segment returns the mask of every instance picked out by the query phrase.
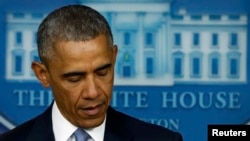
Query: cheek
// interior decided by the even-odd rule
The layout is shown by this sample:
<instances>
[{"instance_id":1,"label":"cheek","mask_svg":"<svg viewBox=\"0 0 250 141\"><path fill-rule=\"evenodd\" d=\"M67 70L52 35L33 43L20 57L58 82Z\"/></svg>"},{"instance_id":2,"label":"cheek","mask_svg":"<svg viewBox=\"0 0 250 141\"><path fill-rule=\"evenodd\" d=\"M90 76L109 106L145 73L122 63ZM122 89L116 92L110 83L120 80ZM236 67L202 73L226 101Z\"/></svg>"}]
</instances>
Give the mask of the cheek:
<instances>
[{"instance_id":1,"label":"cheek","mask_svg":"<svg viewBox=\"0 0 250 141\"><path fill-rule=\"evenodd\" d=\"M103 93L105 97L109 100L111 97L113 89L113 79L108 80L110 81L104 81L106 82L99 80L98 85L99 89L103 92L100 93Z\"/></svg>"},{"instance_id":2,"label":"cheek","mask_svg":"<svg viewBox=\"0 0 250 141\"><path fill-rule=\"evenodd\" d=\"M77 89L68 88L68 87L61 85L57 85L52 87L53 89L54 96L57 103L64 107L68 109L68 108L72 107L72 105L76 104L79 97L79 95L77 91Z\"/></svg>"},{"instance_id":3,"label":"cheek","mask_svg":"<svg viewBox=\"0 0 250 141\"><path fill-rule=\"evenodd\" d=\"M79 95L78 89L75 89L71 87L73 86L69 86L62 80L58 78L60 77L55 74L55 71L50 80L51 84L52 91L54 96L54 98L59 107L61 107L61 109L64 109L68 111L72 108L76 106L74 105L77 103Z\"/></svg>"}]
</instances>

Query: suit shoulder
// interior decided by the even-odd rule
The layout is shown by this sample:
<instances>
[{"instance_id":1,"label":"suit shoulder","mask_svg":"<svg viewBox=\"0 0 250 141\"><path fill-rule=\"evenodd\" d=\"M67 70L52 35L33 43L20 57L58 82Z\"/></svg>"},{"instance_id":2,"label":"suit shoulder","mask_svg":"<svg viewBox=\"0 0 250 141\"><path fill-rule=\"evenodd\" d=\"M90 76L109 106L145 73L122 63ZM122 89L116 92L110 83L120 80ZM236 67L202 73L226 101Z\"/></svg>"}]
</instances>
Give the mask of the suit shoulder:
<instances>
[{"instance_id":1,"label":"suit shoulder","mask_svg":"<svg viewBox=\"0 0 250 141\"><path fill-rule=\"evenodd\" d=\"M25 140L25 138L26 134L30 131L35 121L35 119L30 119L32 120L29 120L12 129L0 135L0 140L3 141L1 140L8 141L13 141L18 138L21 141L21 140Z\"/></svg>"},{"instance_id":2,"label":"suit shoulder","mask_svg":"<svg viewBox=\"0 0 250 141\"><path fill-rule=\"evenodd\" d=\"M122 129L126 130L129 134L134 134L136 138L138 138L141 140L146 140L144 141L151 140L166 140L166 139L170 141L182 141L182 137L180 133L161 126L153 124L143 121L131 116L118 111L115 111L114 109L112 116L113 116L112 119L113 120L115 121L117 126L116 128L118 129Z\"/></svg>"},{"instance_id":3,"label":"suit shoulder","mask_svg":"<svg viewBox=\"0 0 250 141\"><path fill-rule=\"evenodd\" d=\"M46 132L52 132L52 128L51 113L51 108L48 108L46 111L39 115L29 120L4 133L0 135L0 141L16 141L18 138L18 141L26 141L29 136L37 136L37 133L42 134L40 133L44 134Z\"/></svg>"}]
</instances>

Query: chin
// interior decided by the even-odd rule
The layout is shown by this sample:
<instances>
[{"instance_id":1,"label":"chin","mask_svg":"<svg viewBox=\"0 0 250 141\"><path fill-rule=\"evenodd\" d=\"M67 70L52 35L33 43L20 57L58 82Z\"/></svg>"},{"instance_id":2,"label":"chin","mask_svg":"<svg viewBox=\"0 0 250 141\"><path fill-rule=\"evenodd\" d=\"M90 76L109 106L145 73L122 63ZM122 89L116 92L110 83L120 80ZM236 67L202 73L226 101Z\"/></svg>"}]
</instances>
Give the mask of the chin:
<instances>
[{"instance_id":1,"label":"chin","mask_svg":"<svg viewBox=\"0 0 250 141\"><path fill-rule=\"evenodd\" d=\"M86 129L94 128L100 126L104 121L105 117L103 116L101 117L100 117L93 119L84 120L84 121L80 123L80 127Z\"/></svg>"}]
</instances>

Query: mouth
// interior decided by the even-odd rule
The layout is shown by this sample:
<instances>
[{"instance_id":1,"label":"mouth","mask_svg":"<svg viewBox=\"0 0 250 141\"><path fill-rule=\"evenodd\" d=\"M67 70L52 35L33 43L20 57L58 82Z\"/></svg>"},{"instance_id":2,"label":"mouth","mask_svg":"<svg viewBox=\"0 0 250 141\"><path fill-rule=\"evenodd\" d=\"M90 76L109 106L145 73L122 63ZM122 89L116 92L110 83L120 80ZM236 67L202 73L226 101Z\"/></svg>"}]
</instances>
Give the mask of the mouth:
<instances>
[{"instance_id":1,"label":"mouth","mask_svg":"<svg viewBox=\"0 0 250 141\"><path fill-rule=\"evenodd\" d=\"M102 110L103 105L102 104L98 104L100 105L85 107L80 109L81 111L82 113L83 111L83 114L88 116L91 117L98 115Z\"/></svg>"}]
</instances>

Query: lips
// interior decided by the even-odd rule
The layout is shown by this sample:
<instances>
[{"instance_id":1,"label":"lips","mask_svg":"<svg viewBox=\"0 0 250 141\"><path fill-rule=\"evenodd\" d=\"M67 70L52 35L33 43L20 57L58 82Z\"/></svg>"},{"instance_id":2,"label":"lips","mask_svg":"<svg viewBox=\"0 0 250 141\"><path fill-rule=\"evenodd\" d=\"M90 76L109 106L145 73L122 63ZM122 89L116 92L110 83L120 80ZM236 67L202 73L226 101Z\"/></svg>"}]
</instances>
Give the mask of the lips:
<instances>
[{"instance_id":1,"label":"lips","mask_svg":"<svg viewBox=\"0 0 250 141\"><path fill-rule=\"evenodd\" d=\"M100 105L85 107L80 109L81 111L81 113L82 111L84 115L91 116L91 117L97 115L98 115L98 112L99 114L102 110L102 106L100 103Z\"/></svg>"}]
</instances>

